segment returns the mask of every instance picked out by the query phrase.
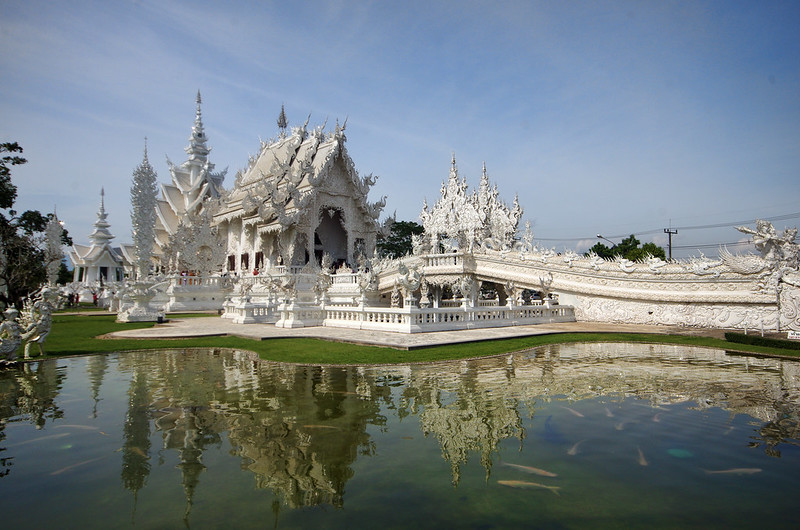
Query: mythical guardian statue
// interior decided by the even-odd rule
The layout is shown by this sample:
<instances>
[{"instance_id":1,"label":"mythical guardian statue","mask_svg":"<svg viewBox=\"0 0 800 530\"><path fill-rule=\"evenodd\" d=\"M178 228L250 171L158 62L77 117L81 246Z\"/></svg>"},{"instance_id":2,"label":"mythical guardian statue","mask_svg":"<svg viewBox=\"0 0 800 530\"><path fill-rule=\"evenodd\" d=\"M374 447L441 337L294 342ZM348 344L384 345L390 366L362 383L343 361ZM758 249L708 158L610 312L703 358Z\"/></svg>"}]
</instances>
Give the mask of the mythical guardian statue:
<instances>
[{"instance_id":1,"label":"mythical guardian statue","mask_svg":"<svg viewBox=\"0 0 800 530\"><path fill-rule=\"evenodd\" d=\"M26 342L24 354L26 359L38 355L44 355L44 351L43 344L50 331L52 324L52 315L53 303L57 295L55 292L47 287L43 287L39 292L34 294L31 298L25 300L23 312L20 318L22 328L21 339ZM32 352L34 344L39 349L38 354Z\"/></svg>"}]
</instances>

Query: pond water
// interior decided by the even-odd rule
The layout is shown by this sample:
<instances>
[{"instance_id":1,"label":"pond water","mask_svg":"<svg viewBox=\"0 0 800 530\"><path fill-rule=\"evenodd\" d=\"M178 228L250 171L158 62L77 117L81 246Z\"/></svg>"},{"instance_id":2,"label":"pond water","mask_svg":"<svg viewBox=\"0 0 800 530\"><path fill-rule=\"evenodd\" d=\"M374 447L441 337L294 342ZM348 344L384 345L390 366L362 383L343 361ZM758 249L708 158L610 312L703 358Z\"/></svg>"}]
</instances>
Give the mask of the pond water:
<instances>
[{"instance_id":1,"label":"pond water","mask_svg":"<svg viewBox=\"0 0 800 530\"><path fill-rule=\"evenodd\" d=\"M797 496L800 491L800 363L729 355L722 351L664 345L576 344L544 347L527 352L477 360L406 366L332 367L286 365L256 361L246 352L219 350L133 352L41 361L0 373L0 493L6 504L3 528L178 527L374 528L655 527L798 528Z\"/></svg>"}]
</instances>

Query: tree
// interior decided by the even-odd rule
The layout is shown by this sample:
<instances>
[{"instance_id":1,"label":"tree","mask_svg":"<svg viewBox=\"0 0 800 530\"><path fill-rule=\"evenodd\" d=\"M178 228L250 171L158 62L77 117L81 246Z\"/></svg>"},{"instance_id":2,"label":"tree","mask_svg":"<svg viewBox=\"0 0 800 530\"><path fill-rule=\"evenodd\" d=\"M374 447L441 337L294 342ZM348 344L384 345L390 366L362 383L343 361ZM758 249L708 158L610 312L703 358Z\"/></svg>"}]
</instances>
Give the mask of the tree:
<instances>
[{"instance_id":1,"label":"tree","mask_svg":"<svg viewBox=\"0 0 800 530\"><path fill-rule=\"evenodd\" d=\"M623 239L620 243L609 247L599 242L589 249L587 253L592 252L605 259L613 259L619 256L632 261L640 261L645 259L650 256L666 259L666 255L664 249L652 242L646 243L640 247L640 241L632 234L627 238Z\"/></svg>"},{"instance_id":2,"label":"tree","mask_svg":"<svg viewBox=\"0 0 800 530\"><path fill-rule=\"evenodd\" d=\"M381 239L377 242L377 247L380 253L388 257L397 258L402 257L412 252L412 235L420 235L424 232L424 228L418 223L411 221L397 221L392 224L389 236Z\"/></svg>"},{"instance_id":3,"label":"tree","mask_svg":"<svg viewBox=\"0 0 800 530\"><path fill-rule=\"evenodd\" d=\"M16 199L17 193L17 188L11 182L10 173L11 171L9 166L24 164L27 160L17 155L10 154L0 157L0 209L8 209L12 207ZM5 153L22 153L23 150L16 141L12 143L4 143L0 144L0 154Z\"/></svg>"},{"instance_id":4,"label":"tree","mask_svg":"<svg viewBox=\"0 0 800 530\"><path fill-rule=\"evenodd\" d=\"M56 283L60 285L65 285L73 281L73 271L69 270L65 262L62 260L59 265L58 274L57 278Z\"/></svg>"},{"instance_id":5,"label":"tree","mask_svg":"<svg viewBox=\"0 0 800 530\"><path fill-rule=\"evenodd\" d=\"M46 239L44 233L50 220L54 218L54 214L44 215L34 210L28 210L18 215L12 208L17 197L17 188L11 181L11 166L24 164L28 160L13 153L23 153L22 149L17 142L0 144L0 154L11 153L0 158L0 208L7 212L0 211L0 304L3 308L14 305L20 308L24 297L36 290L47 279L46 262ZM62 244L72 244L66 230L61 233Z\"/></svg>"}]
</instances>

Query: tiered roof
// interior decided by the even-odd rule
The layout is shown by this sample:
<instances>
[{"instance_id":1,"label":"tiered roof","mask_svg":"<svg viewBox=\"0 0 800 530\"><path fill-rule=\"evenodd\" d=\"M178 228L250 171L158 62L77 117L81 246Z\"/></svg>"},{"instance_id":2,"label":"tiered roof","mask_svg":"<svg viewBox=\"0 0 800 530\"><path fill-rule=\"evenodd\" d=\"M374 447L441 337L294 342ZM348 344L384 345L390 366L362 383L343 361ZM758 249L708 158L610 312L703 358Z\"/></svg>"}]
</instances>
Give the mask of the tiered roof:
<instances>
[{"instance_id":1,"label":"tiered roof","mask_svg":"<svg viewBox=\"0 0 800 530\"><path fill-rule=\"evenodd\" d=\"M222 208L215 214L215 223L241 217L246 224L259 224L262 231L278 231L299 222L307 207L321 189L353 198L366 218L376 221L385 204L385 197L376 203L367 202L368 191L378 178L371 175L360 177L345 147L344 127L336 126L334 133L326 133L323 126L308 131L307 122L301 127L295 127L289 136L282 135L276 140L261 143L258 155L250 158L247 168L237 173L234 187L224 199ZM339 158L344 163L345 182L333 182L332 169Z\"/></svg>"},{"instance_id":2,"label":"tiered roof","mask_svg":"<svg viewBox=\"0 0 800 530\"><path fill-rule=\"evenodd\" d=\"M227 170L217 173L212 172L215 166L208 159L210 149L207 145L207 140L202 121L201 106L202 100L199 90L196 100L196 115L188 146L184 149L188 156L187 160L178 166L167 160L172 180L170 184L161 184L162 199L157 202L156 240L159 246L163 248L168 242L169 236L175 233L179 224L187 215L200 212L204 201L209 198L215 199L219 197L222 190L222 183Z\"/></svg>"},{"instance_id":3,"label":"tiered roof","mask_svg":"<svg viewBox=\"0 0 800 530\"><path fill-rule=\"evenodd\" d=\"M101 200L93 232L89 235L90 245L86 245L74 244L72 249L69 253L69 257L75 266L84 266L98 264L104 256L116 264L122 264L122 257L119 250L111 247L109 242L116 237L109 232L110 224L107 220L108 215L105 210L104 205L104 189L101 189Z\"/></svg>"}]
</instances>

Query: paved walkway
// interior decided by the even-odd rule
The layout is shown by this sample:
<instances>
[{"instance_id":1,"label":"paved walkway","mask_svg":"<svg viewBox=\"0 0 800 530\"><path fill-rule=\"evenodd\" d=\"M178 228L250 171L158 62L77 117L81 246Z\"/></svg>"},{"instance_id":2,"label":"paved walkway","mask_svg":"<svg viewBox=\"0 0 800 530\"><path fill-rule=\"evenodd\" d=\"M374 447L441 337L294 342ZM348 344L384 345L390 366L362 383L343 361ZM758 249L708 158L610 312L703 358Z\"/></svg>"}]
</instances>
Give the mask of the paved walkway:
<instances>
[{"instance_id":1,"label":"paved walkway","mask_svg":"<svg viewBox=\"0 0 800 530\"><path fill-rule=\"evenodd\" d=\"M277 328L270 324L234 324L229 320L215 316L173 319L166 323L150 328L111 332L110 337L121 338L162 339L229 335L261 340L276 338L311 338L370 345L376 345L401 349L413 349L423 347L557 333L606 332L618 332L668 334L699 334L716 336L713 330L701 330L669 326L614 324L581 322L542 324L535 325L409 334L328 327L316 327L292 329Z\"/></svg>"}]
</instances>

